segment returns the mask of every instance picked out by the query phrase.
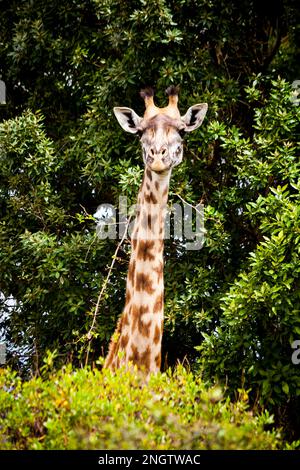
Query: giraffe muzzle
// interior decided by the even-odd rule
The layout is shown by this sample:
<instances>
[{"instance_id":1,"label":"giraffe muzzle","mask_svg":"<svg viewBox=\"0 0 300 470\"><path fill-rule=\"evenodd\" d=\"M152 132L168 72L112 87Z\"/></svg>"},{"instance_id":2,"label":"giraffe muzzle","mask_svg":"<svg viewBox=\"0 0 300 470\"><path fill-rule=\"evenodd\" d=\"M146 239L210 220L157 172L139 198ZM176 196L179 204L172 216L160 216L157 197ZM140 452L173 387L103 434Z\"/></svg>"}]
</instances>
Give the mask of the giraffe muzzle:
<instances>
[{"instance_id":1,"label":"giraffe muzzle","mask_svg":"<svg viewBox=\"0 0 300 470\"><path fill-rule=\"evenodd\" d=\"M153 148L150 148L149 153L146 160L147 163L153 171L160 172L170 168L172 162L170 156L169 157L169 152L167 147L163 147L158 151Z\"/></svg>"}]
</instances>

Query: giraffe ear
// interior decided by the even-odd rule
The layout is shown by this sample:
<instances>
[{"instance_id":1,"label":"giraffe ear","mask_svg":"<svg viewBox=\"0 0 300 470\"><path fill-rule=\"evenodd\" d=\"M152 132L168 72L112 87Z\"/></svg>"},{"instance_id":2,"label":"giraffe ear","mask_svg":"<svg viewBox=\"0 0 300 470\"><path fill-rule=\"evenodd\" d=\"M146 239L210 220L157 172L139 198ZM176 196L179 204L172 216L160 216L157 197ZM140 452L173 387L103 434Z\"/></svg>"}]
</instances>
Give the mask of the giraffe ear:
<instances>
[{"instance_id":1,"label":"giraffe ear","mask_svg":"<svg viewBox=\"0 0 300 470\"><path fill-rule=\"evenodd\" d=\"M181 118L185 126L184 129L185 132L190 132L198 128L202 123L206 114L208 107L207 103L200 103L202 104L197 104L190 107L184 116Z\"/></svg>"},{"instance_id":2,"label":"giraffe ear","mask_svg":"<svg viewBox=\"0 0 300 470\"><path fill-rule=\"evenodd\" d=\"M127 132L135 134L141 130L140 125L142 118L139 117L131 108L123 107L114 107L113 111L121 127Z\"/></svg>"}]
</instances>

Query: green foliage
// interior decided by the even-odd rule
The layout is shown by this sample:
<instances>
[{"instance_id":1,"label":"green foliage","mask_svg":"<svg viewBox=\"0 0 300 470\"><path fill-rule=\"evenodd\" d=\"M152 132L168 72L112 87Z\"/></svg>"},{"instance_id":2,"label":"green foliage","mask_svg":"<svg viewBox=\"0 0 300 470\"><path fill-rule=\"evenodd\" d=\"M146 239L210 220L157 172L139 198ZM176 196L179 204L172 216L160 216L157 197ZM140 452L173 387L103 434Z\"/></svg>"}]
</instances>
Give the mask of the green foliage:
<instances>
[{"instance_id":1,"label":"green foliage","mask_svg":"<svg viewBox=\"0 0 300 470\"><path fill-rule=\"evenodd\" d=\"M240 200L240 216L244 222L255 228L257 241L254 249L248 256L232 287L226 292L220 303L222 311L219 324L209 335L205 335L201 348L201 363L208 374L228 379L231 390L241 384L259 391L261 403L281 405L287 400L291 406L296 406L300 392L300 379L299 368L292 363L292 342L299 338L300 328L299 262L300 246L299 191L300 171L299 158L300 108L292 105L290 87L282 79L272 83L270 98L263 101L264 107L255 109L254 127L255 131L251 138L243 138L242 133L235 130L222 138L222 146L225 151L225 155L232 159L236 183L233 189L235 196L235 204ZM242 191L243 197L238 199Z\"/></svg>"},{"instance_id":2,"label":"green foliage","mask_svg":"<svg viewBox=\"0 0 300 470\"><path fill-rule=\"evenodd\" d=\"M95 223L92 217L77 215L77 208L82 212L76 201L74 184L66 180L71 176L68 171L69 163L67 158L63 158L55 152L53 142L46 137L41 117L28 111L17 118L5 121L0 126L1 166L0 173L2 182L0 200L2 215L0 226L1 240L0 262L2 267L1 282L1 291L15 299L10 308L9 322L11 326L8 338L20 346L34 347L37 355L47 348L63 348L63 355L75 354L80 351L80 340L89 328L91 311L93 307L90 296L93 291L97 294L100 277L97 266L103 264L103 258L101 241L95 237L94 231Z\"/></svg>"},{"instance_id":3,"label":"green foliage","mask_svg":"<svg viewBox=\"0 0 300 470\"><path fill-rule=\"evenodd\" d=\"M144 108L137 91L146 85L155 85L158 105L165 104L164 89L172 83L181 85L180 111L197 102L209 102L209 111L201 129L187 137L184 162L172 172L170 203L179 202L178 195L193 205L204 203L206 237L203 250L188 252L180 239L166 242L164 360L171 365L186 355L193 367L202 369L207 379L227 382L231 395L240 386L250 389L250 401L270 406L277 420L289 430L299 431L299 368L291 363L291 342L299 337L299 108L292 100L291 82L300 78L300 11L296 0L274 1L271 8L256 0L235 2L226 0L143 0L33 1L3 0L0 15L0 74L7 86L7 106L0 108L0 264L0 306L8 349L8 363L28 374L32 369L39 370L47 350L55 351L54 365L91 363L103 354L124 304L124 289L129 257L128 240L119 250L109 281L101 299L94 327L90 330L99 292L105 281L118 240L99 240L95 235L95 213L102 202L118 206L119 195L127 195L129 203L134 203L142 172L142 162L138 140L122 132L113 117L112 106L132 106L140 115Z\"/></svg>"},{"instance_id":4,"label":"green foliage","mask_svg":"<svg viewBox=\"0 0 300 470\"><path fill-rule=\"evenodd\" d=\"M109 371L92 370L88 368L73 370L69 366L45 379L39 377L23 383L15 373L0 368L0 400L1 426L0 449L32 450L75 449L129 449L275 449L282 445L279 434L266 430L274 420L267 412L255 417L248 409L246 392L241 390L240 399L233 403L223 397L223 393L219 387L206 388L201 381L179 366L173 376L169 372L151 377L149 382L146 386L139 375L120 370L113 374Z\"/></svg>"}]
</instances>

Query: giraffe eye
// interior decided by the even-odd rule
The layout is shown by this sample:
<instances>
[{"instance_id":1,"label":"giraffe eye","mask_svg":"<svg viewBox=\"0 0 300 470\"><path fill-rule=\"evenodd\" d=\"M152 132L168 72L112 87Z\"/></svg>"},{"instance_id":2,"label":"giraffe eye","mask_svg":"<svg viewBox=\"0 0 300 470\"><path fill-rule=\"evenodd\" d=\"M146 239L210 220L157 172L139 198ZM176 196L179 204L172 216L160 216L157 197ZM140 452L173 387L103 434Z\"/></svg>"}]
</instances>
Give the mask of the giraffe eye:
<instances>
[{"instance_id":1,"label":"giraffe eye","mask_svg":"<svg viewBox=\"0 0 300 470\"><path fill-rule=\"evenodd\" d=\"M181 145L179 145L176 150L175 153L176 156L179 156L181 152L182 148Z\"/></svg>"}]
</instances>

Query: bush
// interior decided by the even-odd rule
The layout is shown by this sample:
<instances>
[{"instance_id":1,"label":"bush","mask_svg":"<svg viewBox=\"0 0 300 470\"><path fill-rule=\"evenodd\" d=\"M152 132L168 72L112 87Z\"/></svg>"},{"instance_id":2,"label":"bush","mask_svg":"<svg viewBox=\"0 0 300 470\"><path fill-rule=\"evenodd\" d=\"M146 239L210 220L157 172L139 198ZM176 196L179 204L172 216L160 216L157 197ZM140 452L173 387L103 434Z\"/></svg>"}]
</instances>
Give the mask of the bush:
<instances>
[{"instance_id":1,"label":"bush","mask_svg":"<svg viewBox=\"0 0 300 470\"><path fill-rule=\"evenodd\" d=\"M147 449L277 449L280 445L279 435L264 428L273 422L267 411L259 416L255 416L247 410L247 393L241 389L239 399L235 404L224 398L220 387L206 388L204 384L180 365L172 376L169 372L152 376L146 386L139 375L120 370L113 374L107 370L102 371L86 368L75 370L68 366L46 378L37 377L23 383L13 371L0 369L0 400L1 432L0 445L1 449Z\"/></svg>"},{"instance_id":2,"label":"bush","mask_svg":"<svg viewBox=\"0 0 300 470\"><path fill-rule=\"evenodd\" d=\"M234 282L220 300L221 310L217 325L210 334L206 335L201 346L201 363L208 377L216 376L220 379L226 380L232 392L241 385L252 390L252 397L260 396L260 404L266 404L274 410L280 424L285 424L289 421L295 431L299 430L299 415L296 410L300 408L300 381L299 366L292 364L293 342L299 339L300 329L299 311L300 307L299 280L300 276L299 259L300 248L299 223L299 206L300 176L299 153L300 108L291 101L291 87L283 80L272 81L268 98L263 99L260 89L263 80L259 77L247 91L253 97L255 92L258 103L254 115L254 132L251 138L246 138L236 129L221 137L224 159L231 158L235 178L221 205L226 206L231 199L231 207L238 216L238 223L248 228L248 233L254 236L255 243L236 276Z\"/></svg>"}]
</instances>

